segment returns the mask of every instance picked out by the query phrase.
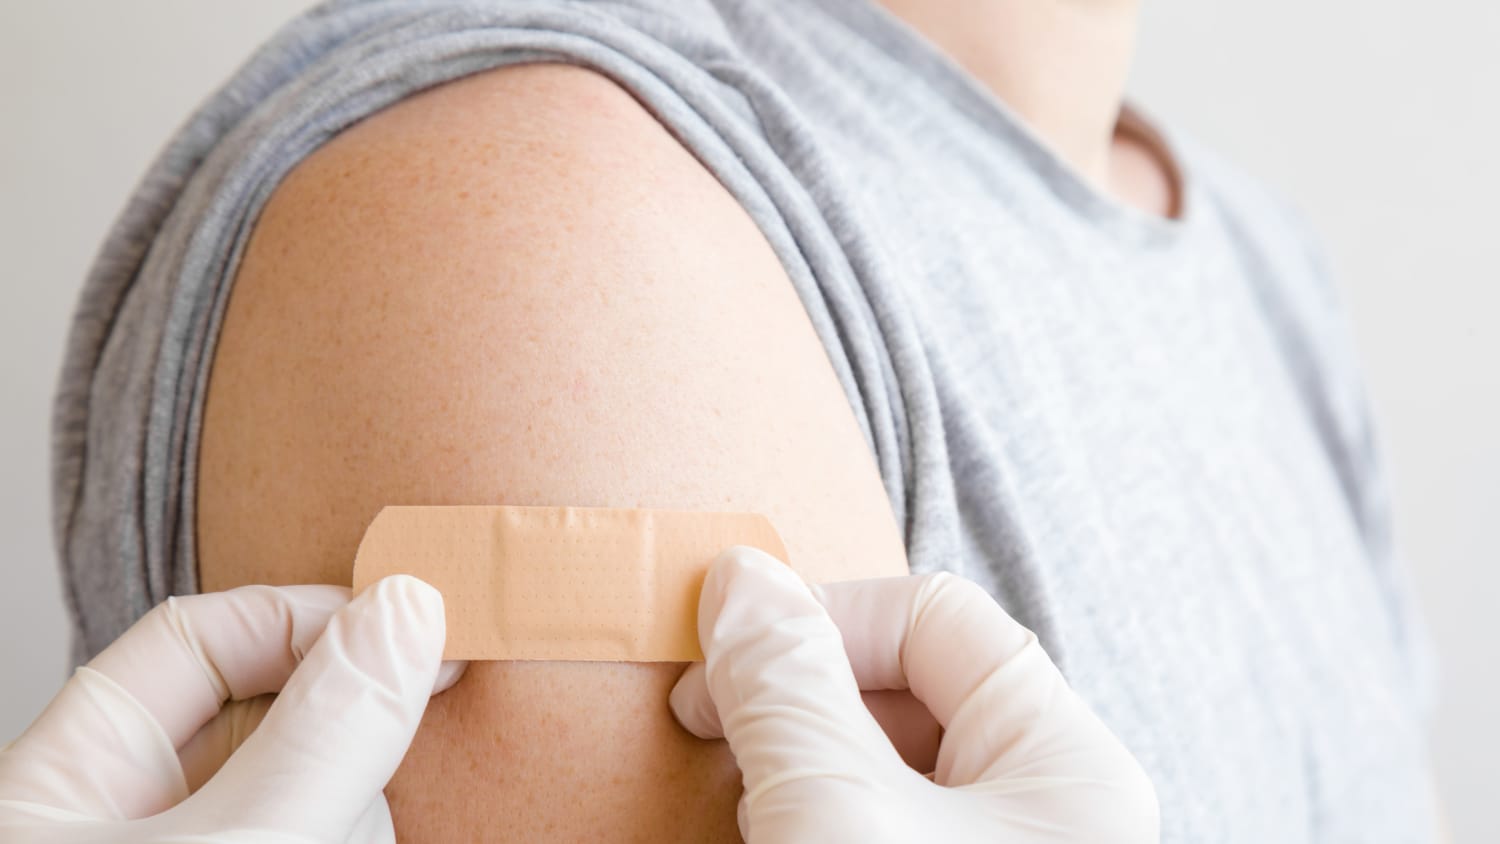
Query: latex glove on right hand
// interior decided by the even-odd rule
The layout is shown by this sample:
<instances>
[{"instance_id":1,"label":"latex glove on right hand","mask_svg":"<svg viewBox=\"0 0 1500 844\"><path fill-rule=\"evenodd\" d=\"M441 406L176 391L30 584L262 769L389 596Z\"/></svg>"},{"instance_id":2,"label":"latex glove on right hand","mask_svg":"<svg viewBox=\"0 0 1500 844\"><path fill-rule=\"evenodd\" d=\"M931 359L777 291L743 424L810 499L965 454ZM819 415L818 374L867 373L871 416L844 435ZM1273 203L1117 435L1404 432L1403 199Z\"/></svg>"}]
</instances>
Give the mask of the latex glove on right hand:
<instances>
[{"instance_id":1,"label":"latex glove on right hand","mask_svg":"<svg viewBox=\"0 0 1500 844\"><path fill-rule=\"evenodd\" d=\"M756 549L737 545L717 557L704 583L699 611L699 633L706 660L688 668L670 695L673 712L685 728L702 738L726 737L745 779L738 812L741 834L750 842L902 841L1071 842L1156 842L1160 832L1154 786L1136 760L1068 685L1032 632L1015 621L977 584L946 573L807 586L782 562ZM860 690L908 688L945 729L931 781L906 765L860 698Z\"/></svg>"}]
</instances>

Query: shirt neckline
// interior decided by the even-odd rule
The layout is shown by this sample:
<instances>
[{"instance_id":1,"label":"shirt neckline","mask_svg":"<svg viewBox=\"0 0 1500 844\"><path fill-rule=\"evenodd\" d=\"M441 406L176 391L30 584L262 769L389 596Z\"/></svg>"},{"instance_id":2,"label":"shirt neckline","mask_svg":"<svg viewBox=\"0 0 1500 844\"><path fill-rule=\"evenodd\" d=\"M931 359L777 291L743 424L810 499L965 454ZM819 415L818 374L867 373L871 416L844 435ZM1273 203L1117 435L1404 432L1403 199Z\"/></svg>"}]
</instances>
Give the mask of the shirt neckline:
<instances>
[{"instance_id":1,"label":"shirt neckline","mask_svg":"<svg viewBox=\"0 0 1500 844\"><path fill-rule=\"evenodd\" d=\"M1148 146L1164 165L1176 192L1178 216L1169 218L1131 205L1094 185L1044 140L1014 109L928 37L874 0L818 0L828 11L914 73L969 118L1015 148L1038 169L1060 200L1079 216L1109 236L1135 243L1165 245L1181 240L1202 214L1201 186L1195 172L1186 164L1180 139L1129 95L1123 97L1116 132L1127 133Z\"/></svg>"}]
</instances>

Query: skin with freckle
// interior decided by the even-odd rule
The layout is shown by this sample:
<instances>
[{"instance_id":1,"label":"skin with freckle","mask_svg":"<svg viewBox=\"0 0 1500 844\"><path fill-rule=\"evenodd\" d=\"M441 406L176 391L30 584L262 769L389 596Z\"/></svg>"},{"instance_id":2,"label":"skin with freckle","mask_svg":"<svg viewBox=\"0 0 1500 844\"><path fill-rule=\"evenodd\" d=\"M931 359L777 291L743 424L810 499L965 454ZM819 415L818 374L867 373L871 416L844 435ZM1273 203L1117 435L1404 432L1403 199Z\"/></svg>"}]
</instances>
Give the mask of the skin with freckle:
<instances>
[{"instance_id":1,"label":"skin with freckle","mask_svg":"<svg viewBox=\"0 0 1500 844\"><path fill-rule=\"evenodd\" d=\"M342 132L296 167L266 204L238 272L212 369L200 454L197 522L201 587L208 592L246 583L347 582L361 532L382 505L491 503L747 510L766 513L781 532L794 565L809 579L830 580L906 573L903 547L871 455L823 350L777 258L741 207L629 94L604 77L578 67L537 64L481 72L408 98ZM436 698L387 793L401 841L737 841L738 772L723 742L700 742L676 726L665 703L681 664L477 663L456 688ZM930 753L937 731L913 720Z\"/></svg>"}]
</instances>

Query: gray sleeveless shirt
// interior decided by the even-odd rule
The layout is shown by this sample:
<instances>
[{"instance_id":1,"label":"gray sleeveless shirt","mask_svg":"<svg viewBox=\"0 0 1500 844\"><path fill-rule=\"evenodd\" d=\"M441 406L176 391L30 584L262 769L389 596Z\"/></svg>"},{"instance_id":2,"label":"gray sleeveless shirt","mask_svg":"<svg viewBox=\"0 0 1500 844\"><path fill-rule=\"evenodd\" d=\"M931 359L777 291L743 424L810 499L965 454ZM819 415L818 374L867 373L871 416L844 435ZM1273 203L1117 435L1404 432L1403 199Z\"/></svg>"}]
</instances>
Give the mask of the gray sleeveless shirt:
<instances>
[{"instance_id":1,"label":"gray sleeveless shirt","mask_svg":"<svg viewBox=\"0 0 1500 844\"><path fill-rule=\"evenodd\" d=\"M1125 118L1177 164L1186 200L1180 220L1148 216L1095 191L991 94L911 28L867 0L671 0L597 3L568 0L332 0L291 21L181 126L131 197L91 269L73 325L54 416L56 538L83 661L166 595L196 591L193 488L205 383L231 279L259 210L288 169L349 124L423 88L501 64L550 60L593 67L628 88L742 203L781 259L831 360L875 458L915 571L951 570L980 582L1038 635L1073 685L1140 759L1160 793L1164 842L1405 842L1426 840L1432 827L1424 730L1433 684L1427 645L1390 540L1383 480L1346 324L1308 231L1291 208L1187 137L1129 108Z\"/></svg>"}]
</instances>

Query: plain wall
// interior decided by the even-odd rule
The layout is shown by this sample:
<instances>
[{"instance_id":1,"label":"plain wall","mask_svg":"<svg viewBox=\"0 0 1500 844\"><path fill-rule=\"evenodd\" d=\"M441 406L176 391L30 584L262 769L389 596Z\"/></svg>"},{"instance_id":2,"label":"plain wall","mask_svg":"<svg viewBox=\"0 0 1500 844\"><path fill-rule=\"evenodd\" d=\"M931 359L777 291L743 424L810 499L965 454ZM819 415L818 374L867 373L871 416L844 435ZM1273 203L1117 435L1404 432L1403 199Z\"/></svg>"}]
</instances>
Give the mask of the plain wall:
<instances>
[{"instance_id":1,"label":"plain wall","mask_svg":"<svg viewBox=\"0 0 1500 844\"><path fill-rule=\"evenodd\" d=\"M1500 301L1500 235L1496 235L1500 139L1500 6L1452 1L1398 4L1389 0L1235 3L1224 0L1147 1L1132 92L1151 113L1197 135L1301 205L1320 231L1353 316L1396 486L1397 530L1440 651L1445 695L1435 729L1435 757L1457 842L1497 840L1490 795L1500 757L1500 681L1496 680L1500 560L1485 530L1500 514L1493 481L1500 476L1500 332L1492 327ZM84 274L123 202L171 132L275 27L308 4L302 0L203 3L192 0L6 4L0 5L0 245L12 275L0 316L0 523L7 577L0 601L0 742L20 733L66 678L66 621L51 543L48 467L49 408L69 314Z\"/></svg>"}]
</instances>

